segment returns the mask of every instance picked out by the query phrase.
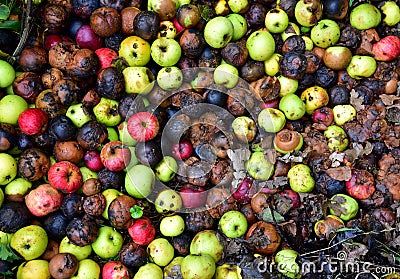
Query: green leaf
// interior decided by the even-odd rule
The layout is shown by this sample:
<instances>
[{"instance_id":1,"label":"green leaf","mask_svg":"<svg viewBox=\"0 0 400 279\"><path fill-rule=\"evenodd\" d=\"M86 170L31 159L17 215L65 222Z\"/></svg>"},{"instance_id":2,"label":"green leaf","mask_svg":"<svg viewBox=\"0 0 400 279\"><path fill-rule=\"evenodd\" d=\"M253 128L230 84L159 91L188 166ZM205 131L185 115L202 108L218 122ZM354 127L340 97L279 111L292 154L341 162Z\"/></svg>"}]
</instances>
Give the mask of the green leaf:
<instances>
[{"instance_id":1,"label":"green leaf","mask_svg":"<svg viewBox=\"0 0 400 279\"><path fill-rule=\"evenodd\" d=\"M354 1L355 0L350 0L349 3L349 7L351 7L353 5Z\"/></svg>"},{"instance_id":2,"label":"green leaf","mask_svg":"<svg viewBox=\"0 0 400 279\"><path fill-rule=\"evenodd\" d=\"M20 257L15 254L11 248L9 244L0 244L0 259L5 260L11 262L15 261L20 259Z\"/></svg>"},{"instance_id":3,"label":"green leaf","mask_svg":"<svg viewBox=\"0 0 400 279\"><path fill-rule=\"evenodd\" d=\"M21 21L11 20L7 20L5 21L0 21L0 29L7 29L16 31L20 31L21 27Z\"/></svg>"},{"instance_id":4,"label":"green leaf","mask_svg":"<svg viewBox=\"0 0 400 279\"><path fill-rule=\"evenodd\" d=\"M0 20L5 20L9 17L10 13L10 8L7 6L3 4L0 4Z\"/></svg>"},{"instance_id":5,"label":"green leaf","mask_svg":"<svg viewBox=\"0 0 400 279\"><path fill-rule=\"evenodd\" d=\"M268 208L264 210L262 216L263 221L272 223L276 221L277 223L285 221L284 217L277 212L275 211L273 211L269 208Z\"/></svg>"},{"instance_id":6,"label":"green leaf","mask_svg":"<svg viewBox=\"0 0 400 279\"><path fill-rule=\"evenodd\" d=\"M130 211L132 218L137 219L141 218L143 215L143 207L141 207L136 205L131 208L130 207Z\"/></svg>"}]
</instances>

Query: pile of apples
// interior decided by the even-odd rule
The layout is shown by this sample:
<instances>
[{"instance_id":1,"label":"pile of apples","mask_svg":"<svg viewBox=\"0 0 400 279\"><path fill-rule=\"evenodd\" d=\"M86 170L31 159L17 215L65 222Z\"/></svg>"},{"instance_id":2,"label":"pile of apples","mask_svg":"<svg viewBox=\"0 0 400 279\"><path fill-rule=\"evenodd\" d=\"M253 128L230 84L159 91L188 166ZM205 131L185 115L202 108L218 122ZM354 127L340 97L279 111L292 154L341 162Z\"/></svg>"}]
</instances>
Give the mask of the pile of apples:
<instances>
[{"instance_id":1,"label":"pile of apples","mask_svg":"<svg viewBox=\"0 0 400 279\"><path fill-rule=\"evenodd\" d=\"M283 264L279 272L290 278L301 278L296 251L285 246L275 223L265 221L263 217L268 205L255 212L255 204L265 204L274 193L290 201L290 211L302 206L301 193L315 193L316 179L306 163L291 163L283 172L271 158L271 151L279 157L306 149L304 135L293 128L295 121L312 121L328 141L329 152L341 153L349 147L350 141L343 125L354 119L358 110L347 101L330 107L329 89L320 84L313 84L300 91L299 84L311 63L303 53L308 50L321 63L312 73L322 65L332 71L343 71L353 80L371 77L377 68L377 61L393 61L400 56L400 38L394 35L378 39L372 46L368 55L353 55L349 47L338 44L345 23L356 30L368 30L381 26L397 28L400 20L400 7L395 1L364 3L353 6L346 0L253 1L243 0L193 1L187 0L111 1L51 0L47 3L35 3L35 10L45 31L39 40L23 49L14 66L0 59L0 240L1 250L20 258L13 261L3 253L0 271L18 279L33 278L119 279L168 278L201 279L242 278L240 264L222 263L225 248L218 237L251 239L259 232L270 240L263 247L247 244L257 253ZM329 200L342 206L342 211L338 212L331 208L327 217L315 224L315 234L322 239L358 215L359 200L369 199L375 190L374 176L367 171L353 169L343 188L333 192ZM213 151L207 153L194 139L199 135L187 134L194 122L186 122L185 114L201 122L199 116L192 116L206 103L208 115L222 110L228 114L228 127L215 129L232 137L225 151L219 142L202 139ZM216 208L215 225L179 240L180 236L187 231L187 215ZM211 162L208 156L214 158L206 176L213 172L231 178L203 185L185 172L189 166L201 173L201 162ZM282 189L257 188L259 183L285 175L289 181ZM218 126L220 118L205 120L201 127ZM396 81L385 88L387 94L398 92ZM216 171L219 160L232 164ZM241 158L232 156L238 150L248 155ZM194 97L186 104L183 95ZM235 150L233 142L245 148ZM264 139L270 139L269 146L265 146ZM332 230L325 231L328 221Z\"/></svg>"}]
</instances>

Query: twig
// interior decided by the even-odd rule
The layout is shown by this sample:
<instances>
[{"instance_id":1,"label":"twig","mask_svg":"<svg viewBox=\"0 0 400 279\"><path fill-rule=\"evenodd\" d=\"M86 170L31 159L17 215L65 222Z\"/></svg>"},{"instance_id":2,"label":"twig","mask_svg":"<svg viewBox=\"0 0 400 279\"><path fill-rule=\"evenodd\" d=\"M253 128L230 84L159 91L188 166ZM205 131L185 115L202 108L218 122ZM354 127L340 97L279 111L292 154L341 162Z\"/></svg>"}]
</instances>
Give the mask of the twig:
<instances>
[{"instance_id":1,"label":"twig","mask_svg":"<svg viewBox=\"0 0 400 279\"><path fill-rule=\"evenodd\" d=\"M21 38L14 52L11 57L10 57L8 62L11 64L15 64L16 58L21 52L25 45L27 38L28 38L31 27L31 20L32 4L33 4L32 0L27 0L27 3L25 11L23 17L23 21Z\"/></svg>"}]
</instances>

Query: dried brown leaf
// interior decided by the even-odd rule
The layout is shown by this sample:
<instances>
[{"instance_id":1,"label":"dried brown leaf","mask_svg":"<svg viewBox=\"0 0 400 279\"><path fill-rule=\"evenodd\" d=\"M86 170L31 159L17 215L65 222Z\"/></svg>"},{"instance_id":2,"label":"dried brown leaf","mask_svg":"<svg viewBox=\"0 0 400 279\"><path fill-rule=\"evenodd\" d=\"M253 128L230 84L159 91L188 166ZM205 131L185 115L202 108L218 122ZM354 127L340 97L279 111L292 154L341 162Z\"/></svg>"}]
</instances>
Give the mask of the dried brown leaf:
<instances>
[{"instance_id":1,"label":"dried brown leaf","mask_svg":"<svg viewBox=\"0 0 400 279\"><path fill-rule=\"evenodd\" d=\"M332 168L327 170L326 171L327 174L332 178L339 181L347 181L351 179L351 168L347 166L343 166L343 167Z\"/></svg>"},{"instance_id":2,"label":"dried brown leaf","mask_svg":"<svg viewBox=\"0 0 400 279\"><path fill-rule=\"evenodd\" d=\"M357 110L355 111L360 111L365 109L365 106L362 104L364 100L364 98L360 96L359 95L353 88L350 93L350 104Z\"/></svg>"},{"instance_id":3,"label":"dried brown leaf","mask_svg":"<svg viewBox=\"0 0 400 279\"><path fill-rule=\"evenodd\" d=\"M384 105L388 106L392 106L393 105L395 101L400 100L400 97L395 95L380 94L382 95L379 96L382 101L384 104Z\"/></svg>"}]
</instances>

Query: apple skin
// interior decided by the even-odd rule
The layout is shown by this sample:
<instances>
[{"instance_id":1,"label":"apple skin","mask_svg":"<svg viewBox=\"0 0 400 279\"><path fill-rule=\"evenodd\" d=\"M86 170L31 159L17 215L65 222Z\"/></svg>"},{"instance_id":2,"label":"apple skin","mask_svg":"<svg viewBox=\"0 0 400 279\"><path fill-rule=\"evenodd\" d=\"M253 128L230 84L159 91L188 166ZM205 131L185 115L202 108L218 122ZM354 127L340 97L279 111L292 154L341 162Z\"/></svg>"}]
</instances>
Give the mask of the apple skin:
<instances>
[{"instance_id":1,"label":"apple skin","mask_svg":"<svg viewBox=\"0 0 400 279\"><path fill-rule=\"evenodd\" d=\"M109 206L113 200L119 196L123 195L122 193L115 189L111 188L104 190L102 193L106 199L106 207L102 214L102 217L108 220L108 210Z\"/></svg>"},{"instance_id":2,"label":"apple skin","mask_svg":"<svg viewBox=\"0 0 400 279\"><path fill-rule=\"evenodd\" d=\"M335 212L331 207L329 208L330 212L330 214L334 215L338 217L344 221L347 221L353 218L357 215L359 208L359 206L357 200L350 196L345 194L337 194L333 196L332 196L330 200L333 203L340 203L340 207L344 210L344 212L336 213Z\"/></svg>"},{"instance_id":3,"label":"apple skin","mask_svg":"<svg viewBox=\"0 0 400 279\"><path fill-rule=\"evenodd\" d=\"M43 184L30 191L28 195L25 198L25 203L30 212L35 216L41 217L46 215L59 209L62 203L63 198L63 194L61 192L54 188L49 184Z\"/></svg>"},{"instance_id":4,"label":"apple skin","mask_svg":"<svg viewBox=\"0 0 400 279\"><path fill-rule=\"evenodd\" d=\"M204 206L206 202L207 196L207 194L206 189L200 186L188 185L183 187L179 193L181 197L183 205L187 208L190 209L198 208Z\"/></svg>"},{"instance_id":5,"label":"apple skin","mask_svg":"<svg viewBox=\"0 0 400 279\"><path fill-rule=\"evenodd\" d=\"M7 123L12 125L16 125L18 123L18 119L21 113L28 109L28 104L25 99L17 95L5 95L0 101L0 122L3 123Z\"/></svg>"},{"instance_id":6,"label":"apple skin","mask_svg":"<svg viewBox=\"0 0 400 279\"><path fill-rule=\"evenodd\" d=\"M102 97L97 105L93 108L93 112L98 122L107 126L108 127L116 126L120 123L122 119L118 112L118 101L103 97Z\"/></svg>"},{"instance_id":7,"label":"apple skin","mask_svg":"<svg viewBox=\"0 0 400 279\"><path fill-rule=\"evenodd\" d=\"M5 185L12 181L15 178L17 174L17 163L15 159L10 155L6 153L0 153L0 185Z\"/></svg>"},{"instance_id":8,"label":"apple skin","mask_svg":"<svg viewBox=\"0 0 400 279\"><path fill-rule=\"evenodd\" d=\"M119 141L113 141L105 144L102 149L100 154L101 162L107 169L114 172L118 172L123 170L129 163L131 158L131 154L130 149Z\"/></svg>"},{"instance_id":9,"label":"apple skin","mask_svg":"<svg viewBox=\"0 0 400 279\"><path fill-rule=\"evenodd\" d=\"M174 158L170 156L164 156L160 162L159 162L155 168L155 173L158 179L163 182L168 182L174 178L178 170L178 165Z\"/></svg>"},{"instance_id":10,"label":"apple skin","mask_svg":"<svg viewBox=\"0 0 400 279\"><path fill-rule=\"evenodd\" d=\"M290 94L281 98L280 102L279 103L279 108L285 115L287 119L292 120L297 120L303 117L306 112L306 105L299 96L298 96L294 94Z\"/></svg>"},{"instance_id":11,"label":"apple skin","mask_svg":"<svg viewBox=\"0 0 400 279\"><path fill-rule=\"evenodd\" d=\"M350 13L350 22L351 26L359 30L364 30L372 28L378 26L381 21L381 14L378 8L377 8L373 5L369 3L364 3L359 5L352 9Z\"/></svg>"},{"instance_id":12,"label":"apple skin","mask_svg":"<svg viewBox=\"0 0 400 279\"><path fill-rule=\"evenodd\" d=\"M183 141L178 143L174 143L172 146L172 156L177 160L185 160L189 158L193 152L193 147L190 141L186 140Z\"/></svg>"},{"instance_id":13,"label":"apple skin","mask_svg":"<svg viewBox=\"0 0 400 279\"><path fill-rule=\"evenodd\" d=\"M240 212L235 210L232 210L225 213L224 213L219 222L219 226L221 230L227 237L231 238L235 238L243 236L247 231L248 225L247 220L244 214Z\"/></svg>"},{"instance_id":14,"label":"apple skin","mask_svg":"<svg viewBox=\"0 0 400 279\"><path fill-rule=\"evenodd\" d=\"M156 116L149 112L138 112L129 118L127 125L128 132L135 141L142 142L148 141L156 137L158 133L159 129L159 123Z\"/></svg>"},{"instance_id":15,"label":"apple skin","mask_svg":"<svg viewBox=\"0 0 400 279\"><path fill-rule=\"evenodd\" d=\"M275 133L281 130L284 126L286 122L286 120L285 116L283 112L277 109L273 108L265 108L259 113L258 118L258 123L261 128L262 128L267 132L271 133Z\"/></svg>"},{"instance_id":16,"label":"apple skin","mask_svg":"<svg viewBox=\"0 0 400 279\"><path fill-rule=\"evenodd\" d=\"M400 55L400 38L396 36L390 35L392 36L387 36L378 41L377 43L373 44L372 49L372 53L374 54L374 58L379 61L390 61L399 57Z\"/></svg>"},{"instance_id":17,"label":"apple skin","mask_svg":"<svg viewBox=\"0 0 400 279\"><path fill-rule=\"evenodd\" d=\"M4 190L5 195L8 200L12 201L23 202L25 196L29 190L32 186L31 182L25 179L20 177L15 179L8 184L6 186ZM1 206L2 202L0 202Z\"/></svg>"},{"instance_id":18,"label":"apple skin","mask_svg":"<svg viewBox=\"0 0 400 279\"><path fill-rule=\"evenodd\" d=\"M65 236L60 243L59 248L59 253L68 253L72 254L80 261L87 258L92 252L92 248L91 245L82 246L78 246L69 241L68 237L66 236Z\"/></svg>"},{"instance_id":19,"label":"apple skin","mask_svg":"<svg viewBox=\"0 0 400 279\"><path fill-rule=\"evenodd\" d=\"M35 259L41 256L45 251L47 247L48 242L48 238L45 230L41 227L37 225L30 225L20 229L14 233L12 237L10 242L10 246L22 256L26 261L30 260Z\"/></svg>"},{"instance_id":20,"label":"apple skin","mask_svg":"<svg viewBox=\"0 0 400 279\"><path fill-rule=\"evenodd\" d=\"M29 279L33 278L38 279L50 279L51 277L49 269L49 262L45 260L41 260L37 259L38 260L32 260L22 263L18 268L16 278L19 279Z\"/></svg>"},{"instance_id":21,"label":"apple skin","mask_svg":"<svg viewBox=\"0 0 400 279\"><path fill-rule=\"evenodd\" d=\"M278 265L278 271L284 275L290 278L296 279L301 278L300 270L300 266L296 263L296 259L298 255L299 254L295 251L290 249L286 249L279 251L275 256L275 261Z\"/></svg>"},{"instance_id":22,"label":"apple skin","mask_svg":"<svg viewBox=\"0 0 400 279\"><path fill-rule=\"evenodd\" d=\"M156 264L161 267L165 266L173 259L174 255L174 248L167 239L163 238L157 238L152 241L152 242L148 244L147 248L147 252L149 256L150 261L154 262Z\"/></svg>"},{"instance_id":23,"label":"apple skin","mask_svg":"<svg viewBox=\"0 0 400 279\"><path fill-rule=\"evenodd\" d=\"M326 48L330 46L334 45L339 41L340 35L340 27L335 21L327 19L321 19L311 30L310 37L315 45L322 48Z\"/></svg>"},{"instance_id":24,"label":"apple skin","mask_svg":"<svg viewBox=\"0 0 400 279\"><path fill-rule=\"evenodd\" d=\"M192 254L194 255L189 255L185 257L182 261L181 266L181 271L184 278L194 278L209 279L213 278L214 273L216 268L215 261L209 255L205 254L196 255Z\"/></svg>"},{"instance_id":25,"label":"apple skin","mask_svg":"<svg viewBox=\"0 0 400 279\"><path fill-rule=\"evenodd\" d=\"M99 264L97 264L94 260L90 259L83 259L85 260L81 260L78 264L78 270L76 275L70 278L73 279L99 279L100 277L100 272L101 272Z\"/></svg>"},{"instance_id":26,"label":"apple skin","mask_svg":"<svg viewBox=\"0 0 400 279\"><path fill-rule=\"evenodd\" d=\"M396 2L394 1L386 1L382 7L381 6L381 10L384 15L383 21L384 21L386 25L391 26L393 26L400 22L400 8Z\"/></svg>"},{"instance_id":27,"label":"apple skin","mask_svg":"<svg viewBox=\"0 0 400 279\"><path fill-rule=\"evenodd\" d=\"M204 37L207 44L214 48L220 49L224 47L232 40L234 29L232 22L228 18L221 16L217 16L208 21L204 29Z\"/></svg>"},{"instance_id":28,"label":"apple skin","mask_svg":"<svg viewBox=\"0 0 400 279\"><path fill-rule=\"evenodd\" d=\"M249 37L246 42L246 47L248 50L250 58L257 61L264 61L270 58L274 54L275 50L275 41L272 35L267 31L263 30L259 30L252 33Z\"/></svg>"},{"instance_id":29,"label":"apple skin","mask_svg":"<svg viewBox=\"0 0 400 279\"><path fill-rule=\"evenodd\" d=\"M214 77L214 82L219 85L221 85L229 89L235 87L238 82L239 78L239 73L237 68L232 65L228 64L222 64L218 66L217 66L214 72L213 79Z\"/></svg>"},{"instance_id":30,"label":"apple skin","mask_svg":"<svg viewBox=\"0 0 400 279\"><path fill-rule=\"evenodd\" d=\"M79 168L74 164L68 161L61 161L56 163L51 166L48 172L48 179L51 185L55 188L63 192L67 193L71 193L75 192L82 186L83 182L83 177L81 172Z\"/></svg>"},{"instance_id":31,"label":"apple skin","mask_svg":"<svg viewBox=\"0 0 400 279\"><path fill-rule=\"evenodd\" d=\"M289 18L286 12L280 8L276 8L271 10L266 14L265 21L265 25L269 32L274 33L282 33L287 27L289 23Z\"/></svg>"},{"instance_id":32,"label":"apple skin","mask_svg":"<svg viewBox=\"0 0 400 279\"><path fill-rule=\"evenodd\" d=\"M147 278L156 279L162 279L163 277L163 273L161 268L155 264L151 263L147 263L139 268L133 279L149 279Z\"/></svg>"},{"instance_id":33,"label":"apple skin","mask_svg":"<svg viewBox=\"0 0 400 279\"><path fill-rule=\"evenodd\" d=\"M111 66L112 60L118 56L118 54L113 50L109 48L100 48L96 50L95 49L95 54L98 56L100 64L99 68L96 73L97 74L101 72L101 70L102 70Z\"/></svg>"},{"instance_id":34,"label":"apple skin","mask_svg":"<svg viewBox=\"0 0 400 279\"><path fill-rule=\"evenodd\" d=\"M307 165L303 164L298 164L294 166L288 171L287 177L289 178L289 183L292 190L298 193L306 193L311 192L314 188L315 184L315 180L314 179L311 175L311 171L309 167Z\"/></svg>"},{"instance_id":35,"label":"apple skin","mask_svg":"<svg viewBox=\"0 0 400 279\"><path fill-rule=\"evenodd\" d=\"M215 230L204 230L197 233L192 240L190 246L190 254L195 255L195 254L208 255L213 259L215 263L221 260L223 251L223 245L219 241Z\"/></svg>"},{"instance_id":36,"label":"apple skin","mask_svg":"<svg viewBox=\"0 0 400 279\"><path fill-rule=\"evenodd\" d=\"M182 50L178 42L174 39L166 38L162 37L157 39L152 43L151 48L151 56L154 61L159 65L163 67L169 67L174 65L180 60Z\"/></svg>"},{"instance_id":37,"label":"apple skin","mask_svg":"<svg viewBox=\"0 0 400 279\"><path fill-rule=\"evenodd\" d=\"M103 268L102 269L102 279L127 279L131 278L130 276L129 269L119 260L113 260L115 261L110 261L104 264Z\"/></svg>"},{"instance_id":38,"label":"apple skin","mask_svg":"<svg viewBox=\"0 0 400 279\"><path fill-rule=\"evenodd\" d=\"M0 88L5 88L11 85L12 85L13 82L16 76L16 74L14 68L9 63L5 61L0 59L0 76L2 77L0 81Z\"/></svg>"},{"instance_id":39,"label":"apple skin","mask_svg":"<svg viewBox=\"0 0 400 279\"><path fill-rule=\"evenodd\" d=\"M129 36L122 41L120 47L119 52L119 56L123 57L128 63L128 65L132 67L137 66L145 66L150 60L150 44L145 40L140 37L136 36Z\"/></svg>"},{"instance_id":40,"label":"apple skin","mask_svg":"<svg viewBox=\"0 0 400 279\"><path fill-rule=\"evenodd\" d=\"M118 254L123 244L123 237L118 231L113 228L109 226L101 226L99 230L97 239L91 244L93 250L97 255L103 259L113 258Z\"/></svg>"},{"instance_id":41,"label":"apple skin","mask_svg":"<svg viewBox=\"0 0 400 279\"><path fill-rule=\"evenodd\" d=\"M166 216L161 220L160 225L160 231L163 236L171 237L175 237L179 235L184 232L185 226L185 222L183 218L179 215L175 215L171 216Z\"/></svg>"},{"instance_id":42,"label":"apple skin","mask_svg":"<svg viewBox=\"0 0 400 279\"><path fill-rule=\"evenodd\" d=\"M18 126L20 127L21 131L27 135L37 135L45 131L47 127L49 120L49 119L46 113L42 110L38 108L28 108L28 109L24 111L19 115L18 122Z\"/></svg>"},{"instance_id":43,"label":"apple skin","mask_svg":"<svg viewBox=\"0 0 400 279\"><path fill-rule=\"evenodd\" d=\"M232 128L235 134L238 139L244 142L250 142L255 138L257 131L257 129L255 121L250 118L246 116L241 116L236 118L235 118L233 122L232 123Z\"/></svg>"},{"instance_id":44,"label":"apple skin","mask_svg":"<svg viewBox=\"0 0 400 279\"><path fill-rule=\"evenodd\" d=\"M154 81L155 79L153 73L146 67L132 67L134 66L125 68L122 72L124 77L125 83L125 89L126 93L146 94L150 92L153 88L155 83Z\"/></svg>"},{"instance_id":45,"label":"apple skin","mask_svg":"<svg viewBox=\"0 0 400 279\"><path fill-rule=\"evenodd\" d=\"M238 266L234 264L229 264L225 263L220 266L217 266L215 274L215 279L240 279L242 278L241 273L241 268Z\"/></svg>"},{"instance_id":46,"label":"apple skin","mask_svg":"<svg viewBox=\"0 0 400 279\"><path fill-rule=\"evenodd\" d=\"M100 170L104 167L101 161L100 154L98 151L94 150L90 150L86 152L83 159L84 161L85 166L89 168L91 171L95 171L96 172Z\"/></svg>"},{"instance_id":47,"label":"apple skin","mask_svg":"<svg viewBox=\"0 0 400 279\"><path fill-rule=\"evenodd\" d=\"M246 20L242 15L238 14L230 14L226 16L231 22L233 26L233 35L231 41L236 41L243 37L246 33L248 29L247 28L247 24Z\"/></svg>"},{"instance_id":48,"label":"apple skin","mask_svg":"<svg viewBox=\"0 0 400 279\"><path fill-rule=\"evenodd\" d=\"M129 169L126 174L125 179L125 189L130 196L137 198L144 198L151 194L152 191L155 184L155 175L152 169L146 165L138 164Z\"/></svg>"},{"instance_id":49,"label":"apple skin","mask_svg":"<svg viewBox=\"0 0 400 279\"><path fill-rule=\"evenodd\" d=\"M128 228L128 233L132 239L135 243L142 246L146 246L154 240L156 235L156 230L150 219L146 217L142 217L138 219Z\"/></svg>"},{"instance_id":50,"label":"apple skin","mask_svg":"<svg viewBox=\"0 0 400 279\"><path fill-rule=\"evenodd\" d=\"M71 120L75 126L79 128L81 127L92 119L91 115L90 115L88 110L84 107L82 103L77 103L79 104L74 104L72 105L67 109L66 116L71 119Z\"/></svg>"},{"instance_id":51,"label":"apple skin","mask_svg":"<svg viewBox=\"0 0 400 279\"><path fill-rule=\"evenodd\" d=\"M268 161L265 155L262 151L257 151L253 153L252 153L251 157L246 161L245 166L246 170L250 175L252 178L260 180L268 180L272 175L274 171L274 164Z\"/></svg>"}]
</instances>

